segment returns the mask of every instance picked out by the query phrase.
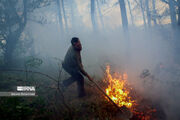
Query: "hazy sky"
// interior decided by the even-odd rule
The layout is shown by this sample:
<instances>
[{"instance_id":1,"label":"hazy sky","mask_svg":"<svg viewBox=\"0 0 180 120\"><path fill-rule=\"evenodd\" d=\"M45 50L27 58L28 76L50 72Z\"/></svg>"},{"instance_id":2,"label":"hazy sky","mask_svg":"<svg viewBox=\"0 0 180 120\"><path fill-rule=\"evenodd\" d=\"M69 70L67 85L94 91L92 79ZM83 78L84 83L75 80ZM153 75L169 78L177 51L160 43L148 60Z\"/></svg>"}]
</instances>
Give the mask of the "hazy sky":
<instances>
[{"instance_id":1,"label":"hazy sky","mask_svg":"<svg viewBox=\"0 0 180 120\"><path fill-rule=\"evenodd\" d=\"M117 0L109 0L108 4L106 4L101 7L101 11L103 15L103 19L107 27L117 27L121 25L121 15L119 5L113 5L119 1ZM87 26L91 27L90 9L90 0L87 1L83 0L75 0L77 5L78 10L80 15L83 19L83 21ZM136 10L135 8L132 13L134 16L135 23L137 26L142 25L143 25L142 12L141 14L140 8L139 8L135 6L138 5L133 1L135 0L130 0L131 5L132 9L136 7ZM156 8L157 9L159 14L160 14L165 11L166 8L168 8L168 6L160 1L161 0L156 0L157 5ZM126 2L126 7L128 19L129 24L133 23L131 21L128 5ZM165 19L161 21L165 24L169 23L169 17L168 17ZM152 7L151 0L149 0L150 8L151 9ZM99 16L98 13L97 16ZM96 12L98 12L97 10Z\"/></svg>"}]
</instances>

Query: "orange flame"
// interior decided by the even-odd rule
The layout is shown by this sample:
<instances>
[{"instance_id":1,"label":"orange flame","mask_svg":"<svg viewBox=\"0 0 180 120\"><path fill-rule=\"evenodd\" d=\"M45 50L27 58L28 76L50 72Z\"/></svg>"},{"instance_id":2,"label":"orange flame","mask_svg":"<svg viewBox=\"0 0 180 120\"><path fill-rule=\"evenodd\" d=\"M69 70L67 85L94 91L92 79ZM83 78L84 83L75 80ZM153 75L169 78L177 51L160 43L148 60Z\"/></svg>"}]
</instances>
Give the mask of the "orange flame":
<instances>
[{"instance_id":1,"label":"orange flame","mask_svg":"<svg viewBox=\"0 0 180 120\"><path fill-rule=\"evenodd\" d=\"M156 109L154 109L151 105L145 104L147 105L142 105L138 102L142 99L137 97L135 99L134 97L136 96L130 97L132 96L132 92L135 93L131 90L133 90L130 86L127 81L128 77L128 75L126 73L122 74L115 72L112 76L110 72L110 67L108 64L106 67L106 76L104 80L105 83L108 83L108 85L106 89L105 90L106 93L113 101L115 103L120 107L125 106L130 109L133 113L135 117L136 118L140 120L155 120L155 118L153 118L153 114L156 113Z\"/></svg>"},{"instance_id":2,"label":"orange flame","mask_svg":"<svg viewBox=\"0 0 180 120\"><path fill-rule=\"evenodd\" d=\"M116 73L112 76L110 73L110 66L108 66L110 65L106 66L106 76L105 80L108 84L108 86L105 90L106 93L114 102L115 103L120 107L125 106L128 108L131 108L133 105L134 101L132 101L130 96L129 95L129 91L126 86L127 86L127 77L128 77L126 73L125 73L122 75L118 73Z\"/></svg>"}]
</instances>

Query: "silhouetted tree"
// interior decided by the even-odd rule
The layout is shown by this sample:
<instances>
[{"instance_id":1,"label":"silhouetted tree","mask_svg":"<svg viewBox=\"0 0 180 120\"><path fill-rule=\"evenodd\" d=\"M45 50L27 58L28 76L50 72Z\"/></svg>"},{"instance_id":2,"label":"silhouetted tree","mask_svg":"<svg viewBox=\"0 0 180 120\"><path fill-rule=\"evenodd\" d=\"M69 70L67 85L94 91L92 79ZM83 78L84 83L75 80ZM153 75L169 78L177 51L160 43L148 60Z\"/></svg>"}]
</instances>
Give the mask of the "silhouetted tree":
<instances>
[{"instance_id":1,"label":"silhouetted tree","mask_svg":"<svg viewBox=\"0 0 180 120\"><path fill-rule=\"evenodd\" d=\"M128 31L128 22L126 9L125 2L124 0L119 0L119 4L121 12L122 24L124 31Z\"/></svg>"},{"instance_id":2,"label":"silhouetted tree","mask_svg":"<svg viewBox=\"0 0 180 120\"><path fill-rule=\"evenodd\" d=\"M176 9L177 1L173 0L160 0L163 2L167 4L168 4L169 8L170 17L172 26L175 27L177 24L176 13Z\"/></svg>"},{"instance_id":3,"label":"silhouetted tree","mask_svg":"<svg viewBox=\"0 0 180 120\"><path fill-rule=\"evenodd\" d=\"M178 4L178 24L180 27L180 0L177 0Z\"/></svg>"},{"instance_id":4,"label":"silhouetted tree","mask_svg":"<svg viewBox=\"0 0 180 120\"><path fill-rule=\"evenodd\" d=\"M146 0L145 2L146 12L148 24L149 27L151 27L151 14L149 8L149 0Z\"/></svg>"},{"instance_id":5,"label":"silhouetted tree","mask_svg":"<svg viewBox=\"0 0 180 120\"><path fill-rule=\"evenodd\" d=\"M64 29L62 17L61 6L61 1L60 0L56 0L58 13L59 22L61 33L62 35L64 33Z\"/></svg>"},{"instance_id":6,"label":"silhouetted tree","mask_svg":"<svg viewBox=\"0 0 180 120\"><path fill-rule=\"evenodd\" d=\"M100 7L99 0L96 0L97 4L98 11L101 24L103 29L104 29L104 23L103 18Z\"/></svg>"},{"instance_id":7,"label":"silhouetted tree","mask_svg":"<svg viewBox=\"0 0 180 120\"><path fill-rule=\"evenodd\" d=\"M97 25L95 15L95 0L91 0L91 19L93 30L97 30Z\"/></svg>"},{"instance_id":8,"label":"silhouetted tree","mask_svg":"<svg viewBox=\"0 0 180 120\"><path fill-rule=\"evenodd\" d=\"M176 13L175 9L175 5L173 0L169 0L169 5L170 13L171 23L173 27L177 25Z\"/></svg>"},{"instance_id":9,"label":"silhouetted tree","mask_svg":"<svg viewBox=\"0 0 180 120\"><path fill-rule=\"evenodd\" d=\"M127 0L129 9L130 14L131 18L132 25L134 25L134 17L132 13L131 5L129 0Z\"/></svg>"},{"instance_id":10,"label":"silhouetted tree","mask_svg":"<svg viewBox=\"0 0 180 120\"><path fill-rule=\"evenodd\" d=\"M146 21L145 12L144 5L142 0L140 0L140 6L143 18L144 24L145 29L147 26Z\"/></svg>"},{"instance_id":11,"label":"silhouetted tree","mask_svg":"<svg viewBox=\"0 0 180 120\"><path fill-rule=\"evenodd\" d=\"M31 15L28 13L32 13L35 9L40 8L46 6L50 4L50 1L48 0L1 0L0 3L0 35L6 42L6 44L4 48L4 63L5 63L4 67L7 67L13 65L13 52L16 47L16 43L17 43L20 37L22 32L23 32L27 22L27 16Z\"/></svg>"},{"instance_id":12,"label":"silhouetted tree","mask_svg":"<svg viewBox=\"0 0 180 120\"><path fill-rule=\"evenodd\" d=\"M152 10L153 15L151 16L155 26L156 25L157 25L156 17L157 13L156 8L156 0L152 0L152 4L153 12Z\"/></svg>"},{"instance_id":13,"label":"silhouetted tree","mask_svg":"<svg viewBox=\"0 0 180 120\"><path fill-rule=\"evenodd\" d=\"M62 0L62 7L64 19L65 24L65 28L68 29L67 19L66 15L65 6L64 0Z\"/></svg>"}]
</instances>

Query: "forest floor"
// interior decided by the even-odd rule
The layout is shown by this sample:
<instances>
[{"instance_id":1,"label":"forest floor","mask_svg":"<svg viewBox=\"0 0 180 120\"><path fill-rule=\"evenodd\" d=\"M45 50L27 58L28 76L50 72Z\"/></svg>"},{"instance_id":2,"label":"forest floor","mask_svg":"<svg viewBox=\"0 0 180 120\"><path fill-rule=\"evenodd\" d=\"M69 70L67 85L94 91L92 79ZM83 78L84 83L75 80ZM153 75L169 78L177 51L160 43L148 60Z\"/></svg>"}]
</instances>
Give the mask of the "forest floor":
<instances>
[{"instance_id":1,"label":"forest floor","mask_svg":"<svg viewBox=\"0 0 180 120\"><path fill-rule=\"evenodd\" d=\"M77 96L77 94L78 96L76 83L75 83L68 88L67 89L64 94L65 96L65 98L69 106L71 106L74 110L73 115L74 113L73 118L75 120L128 120L128 119L124 114L117 110L117 109L111 102L107 100L103 94L92 84L90 84L86 82L85 84L86 96L82 98L78 98ZM64 119L63 117L62 119Z\"/></svg>"}]
</instances>

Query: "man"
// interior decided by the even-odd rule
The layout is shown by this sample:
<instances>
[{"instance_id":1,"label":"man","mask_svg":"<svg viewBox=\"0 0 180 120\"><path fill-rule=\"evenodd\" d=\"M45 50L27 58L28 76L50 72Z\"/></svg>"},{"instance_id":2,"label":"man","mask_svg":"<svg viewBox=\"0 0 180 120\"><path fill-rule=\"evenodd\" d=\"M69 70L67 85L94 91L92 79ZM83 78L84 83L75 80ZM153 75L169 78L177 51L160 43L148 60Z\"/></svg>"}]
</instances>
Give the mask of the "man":
<instances>
[{"instance_id":1,"label":"man","mask_svg":"<svg viewBox=\"0 0 180 120\"><path fill-rule=\"evenodd\" d=\"M63 86L67 87L72 84L72 83L76 81L77 82L78 92L78 96L81 97L85 96L86 94L85 95L84 84L84 79L83 75L87 77L91 82L92 80L92 79L84 69L82 63L81 59L81 55L80 53L82 49L82 46L80 41L79 38L75 37L71 39L71 45L66 54L64 60L62 64L62 66L66 72L67 72L72 76L66 80L63 81Z\"/></svg>"}]
</instances>

